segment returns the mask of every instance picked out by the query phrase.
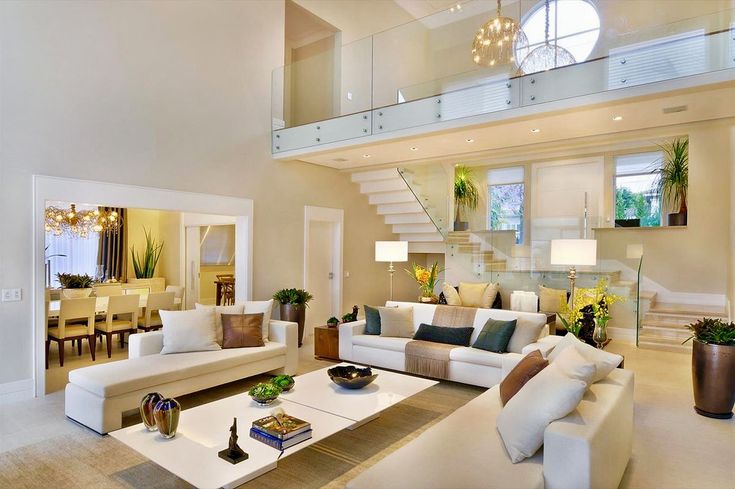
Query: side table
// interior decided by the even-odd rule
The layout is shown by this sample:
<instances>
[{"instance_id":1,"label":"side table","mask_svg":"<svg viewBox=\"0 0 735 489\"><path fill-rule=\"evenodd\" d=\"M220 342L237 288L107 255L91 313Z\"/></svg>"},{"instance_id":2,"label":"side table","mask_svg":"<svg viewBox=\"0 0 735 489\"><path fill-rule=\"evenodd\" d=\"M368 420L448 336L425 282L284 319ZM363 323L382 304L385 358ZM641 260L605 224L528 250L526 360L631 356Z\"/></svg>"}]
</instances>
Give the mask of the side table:
<instances>
[{"instance_id":1,"label":"side table","mask_svg":"<svg viewBox=\"0 0 735 489\"><path fill-rule=\"evenodd\" d=\"M314 348L315 358L322 359L339 360L339 340L338 327L319 326L315 326L314 331Z\"/></svg>"}]
</instances>

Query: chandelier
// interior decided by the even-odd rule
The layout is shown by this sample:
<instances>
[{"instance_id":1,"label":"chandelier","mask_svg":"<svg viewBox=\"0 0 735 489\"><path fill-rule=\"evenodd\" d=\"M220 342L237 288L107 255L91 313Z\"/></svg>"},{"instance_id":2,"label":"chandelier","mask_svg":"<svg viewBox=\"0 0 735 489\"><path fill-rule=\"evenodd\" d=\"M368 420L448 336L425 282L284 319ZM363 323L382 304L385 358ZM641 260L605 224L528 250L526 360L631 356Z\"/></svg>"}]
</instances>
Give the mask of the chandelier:
<instances>
[{"instance_id":1,"label":"chandelier","mask_svg":"<svg viewBox=\"0 0 735 489\"><path fill-rule=\"evenodd\" d=\"M101 210L97 208L93 210L77 210L76 205L72 203L68 209L63 209L58 207L50 206L45 209L45 231L56 236L60 236L66 234L71 237L86 238L92 233L118 234L122 225L122 219L117 211L113 210Z\"/></svg>"},{"instance_id":2,"label":"chandelier","mask_svg":"<svg viewBox=\"0 0 735 489\"><path fill-rule=\"evenodd\" d=\"M476 64L489 67L515 62L515 50L528 49L528 39L518 23L513 18L501 16L501 0L497 0L497 10L496 17L483 25L477 32L473 41L472 52L473 60Z\"/></svg>"},{"instance_id":3,"label":"chandelier","mask_svg":"<svg viewBox=\"0 0 735 489\"><path fill-rule=\"evenodd\" d=\"M556 43L552 44L549 41L549 0L545 0L545 42L531 51L523 60L519 67L518 72L519 75L529 74L548 70L553 68L575 64L576 60L570 52Z\"/></svg>"}]
</instances>

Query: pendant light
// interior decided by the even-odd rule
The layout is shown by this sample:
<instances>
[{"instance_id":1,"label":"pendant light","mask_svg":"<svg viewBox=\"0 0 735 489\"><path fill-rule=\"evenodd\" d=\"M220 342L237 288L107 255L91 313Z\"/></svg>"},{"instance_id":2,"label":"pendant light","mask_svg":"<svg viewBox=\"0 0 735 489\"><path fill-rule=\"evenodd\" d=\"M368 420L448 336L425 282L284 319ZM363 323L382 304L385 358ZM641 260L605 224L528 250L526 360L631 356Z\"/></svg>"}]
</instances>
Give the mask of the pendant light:
<instances>
[{"instance_id":1,"label":"pendant light","mask_svg":"<svg viewBox=\"0 0 735 489\"><path fill-rule=\"evenodd\" d=\"M576 63L574 56L567 50L556 43L552 44L549 41L549 13L550 9L549 0L545 0L545 42L531 51L523 60L520 65L518 71L519 75L529 74L547 70L558 67L570 65ZM558 4L556 12L558 16Z\"/></svg>"},{"instance_id":2,"label":"pendant light","mask_svg":"<svg viewBox=\"0 0 735 489\"><path fill-rule=\"evenodd\" d=\"M502 17L501 12L501 0L497 0L497 10L496 17L483 25L477 32L473 41L472 51L473 61L477 64L483 66L495 66L515 62L515 53L517 49L527 49L528 41L518 22L509 17Z\"/></svg>"}]
</instances>

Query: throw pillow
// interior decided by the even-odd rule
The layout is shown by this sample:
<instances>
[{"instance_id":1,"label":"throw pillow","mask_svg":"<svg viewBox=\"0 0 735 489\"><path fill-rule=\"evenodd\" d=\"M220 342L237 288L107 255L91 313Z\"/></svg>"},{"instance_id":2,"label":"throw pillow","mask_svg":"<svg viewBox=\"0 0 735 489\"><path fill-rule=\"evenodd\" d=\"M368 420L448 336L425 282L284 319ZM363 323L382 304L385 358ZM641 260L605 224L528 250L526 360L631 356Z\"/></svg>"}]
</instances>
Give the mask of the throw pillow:
<instances>
[{"instance_id":1,"label":"throw pillow","mask_svg":"<svg viewBox=\"0 0 735 489\"><path fill-rule=\"evenodd\" d=\"M409 338L413 337L414 332L413 319L413 307L379 307L379 309L381 328L380 336L395 337L402 337Z\"/></svg>"},{"instance_id":2,"label":"throw pillow","mask_svg":"<svg viewBox=\"0 0 735 489\"><path fill-rule=\"evenodd\" d=\"M508 374L500 383L499 390L502 404L504 405L532 378L542 370L549 365L548 360L544 359L539 349L535 350L524 357Z\"/></svg>"},{"instance_id":3,"label":"throw pillow","mask_svg":"<svg viewBox=\"0 0 735 489\"><path fill-rule=\"evenodd\" d=\"M543 320L533 322L527 319L518 318L516 327L508 345L508 351L516 353L521 353L523 348L527 345L537 341L543 328L546 327L545 321Z\"/></svg>"},{"instance_id":4,"label":"throw pillow","mask_svg":"<svg viewBox=\"0 0 735 489\"><path fill-rule=\"evenodd\" d=\"M224 306L206 305L195 303L195 310L209 310L214 312L215 318L216 338L217 342L221 347L223 344L223 326L221 318L222 314L244 314L244 305L230 305Z\"/></svg>"},{"instance_id":5,"label":"throw pillow","mask_svg":"<svg viewBox=\"0 0 735 489\"><path fill-rule=\"evenodd\" d=\"M463 305L458 292L454 287L450 285L445 282L442 286L442 293L444 294L445 300L447 305L457 306L461 306Z\"/></svg>"},{"instance_id":6,"label":"throw pillow","mask_svg":"<svg viewBox=\"0 0 735 489\"><path fill-rule=\"evenodd\" d=\"M240 304L244 304L246 314L254 314L263 313L262 328L262 336L264 341L269 340L269 326L272 316L272 311L274 300L270 299L271 300L259 301L245 301Z\"/></svg>"},{"instance_id":7,"label":"throw pillow","mask_svg":"<svg viewBox=\"0 0 735 489\"><path fill-rule=\"evenodd\" d=\"M488 319L478 337L472 347L498 353L508 352L507 348L516 327L517 320L503 321Z\"/></svg>"},{"instance_id":8,"label":"throw pillow","mask_svg":"<svg viewBox=\"0 0 735 489\"><path fill-rule=\"evenodd\" d=\"M380 335L381 331L381 323L380 314L378 308L372 306L364 305L365 316L366 324L364 334L369 335Z\"/></svg>"},{"instance_id":9,"label":"throw pillow","mask_svg":"<svg viewBox=\"0 0 735 489\"><path fill-rule=\"evenodd\" d=\"M216 340L215 309L196 309L181 311L159 311L162 320L163 344L162 354L179 353L184 352L217 350L222 349Z\"/></svg>"},{"instance_id":10,"label":"throw pillow","mask_svg":"<svg viewBox=\"0 0 735 489\"><path fill-rule=\"evenodd\" d=\"M415 340L420 340L462 346L469 346L471 336L474 329L473 327L445 327L430 325L422 323L413 338Z\"/></svg>"},{"instance_id":11,"label":"throw pillow","mask_svg":"<svg viewBox=\"0 0 735 489\"><path fill-rule=\"evenodd\" d=\"M567 348L572 347L588 361L594 363L596 370L592 380L593 383L601 380L608 376L622 361L623 357L617 354L597 349L576 338L572 333L567 333L548 355L549 361L554 362L561 353Z\"/></svg>"},{"instance_id":12,"label":"throw pillow","mask_svg":"<svg viewBox=\"0 0 735 489\"><path fill-rule=\"evenodd\" d=\"M567 301L567 291L563 289L555 289L539 285L539 311L556 313L560 312L562 304Z\"/></svg>"},{"instance_id":13,"label":"throw pillow","mask_svg":"<svg viewBox=\"0 0 735 489\"><path fill-rule=\"evenodd\" d=\"M506 404L497 417L497 428L503 442L512 462L517 463L534 455L543 443L545 429L550 423L567 415L575 409L583 397L594 369L593 365L585 362L581 355L570 349L571 354L562 353L565 357L560 364L551 364L529 380Z\"/></svg>"},{"instance_id":14,"label":"throw pillow","mask_svg":"<svg viewBox=\"0 0 735 489\"><path fill-rule=\"evenodd\" d=\"M494 304L499 293L500 285L497 283L489 283L482 295L481 299L481 303L483 308L491 308Z\"/></svg>"},{"instance_id":15,"label":"throw pillow","mask_svg":"<svg viewBox=\"0 0 735 489\"><path fill-rule=\"evenodd\" d=\"M255 314L222 314L223 336L223 348L261 347L265 345L262 335L263 312Z\"/></svg>"},{"instance_id":16,"label":"throw pillow","mask_svg":"<svg viewBox=\"0 0 735 489\"><path fill-rule=\"evenodd\" d=\"M462 305L466 307L470 307L483 308L483 298L487 288L491 284L487 283L475 283L459 282L459 294Z\"/></svg>"}]
</instances>

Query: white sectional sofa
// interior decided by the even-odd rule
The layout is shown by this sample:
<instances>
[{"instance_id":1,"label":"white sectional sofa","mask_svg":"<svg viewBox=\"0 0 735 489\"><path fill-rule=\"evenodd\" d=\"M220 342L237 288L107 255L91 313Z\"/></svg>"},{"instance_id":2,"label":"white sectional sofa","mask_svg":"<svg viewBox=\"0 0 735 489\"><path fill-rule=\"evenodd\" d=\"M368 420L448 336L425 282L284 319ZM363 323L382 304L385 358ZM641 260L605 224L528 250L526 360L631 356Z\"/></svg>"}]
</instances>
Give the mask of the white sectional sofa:
<instances>
[{"instance_id":1,"label":"white sectional sofa","mask_svg":"<svg viewBox=\"0 0 735 489\"><path fill-rule=\"evenodd\" d=\"M347 484L347 489L444 489L451 488L476 489L613 489L618 487L632 453L633 425L633 372L615 369L607 378L590 386L579 406L567 416L551 423L544 432L544 446L534 456L516 464L512 464L496 428L496 419L502 408L498 386L489 389L410 442L362 473Z\"/></svg>"},{"instance_id":2,"label":"white sectional sofa","mask_svg":"<svg viewBox=\"0 0 735 489\"><path fill-rule=\"evenodd\" d=\"M474 329L470 344L474 343L488 319L505 320L517 319L519 327L526 325L541 325L540 338L535 342L524 346L520 352L496 353L470 347L457 347L451 350L448 371L448 380L485 387L491 387L499 383L504 376L514 367L526 353L539 349L545 357L562 337L547 336L548 329L544 327L547 315L534 313L527 313L496 309L478 309L473 324ZM405 346L412 338L384 337L364 334L365 328L365 319L339 325L339 356L343 360L399 371L405 371ZM414 328L416 331L421 323L431 324L437 305L429 304L388 301L385 306L413 307L413 318Z\"/></svg>"},{"instance_id":3,"label":"white sectional sofa","mask_svg":"<svg viewBox=\"0 0 735 489\"><path fill-rule=\"evenodd\" d=\"M157 391L168 397L179 396L266 372L295 374L298 366L298 327L296 323L273 320L269 322L269 339L263 347L240 348L160 355L163 344L163 333L159 331L131 335L129 342L129 359L91 366L71 371L65 393L65 414L70 418L102 434L121 428L121 421L123 412L138 408L140 400L147 393Z\"/></svg>"}]
</instances>

